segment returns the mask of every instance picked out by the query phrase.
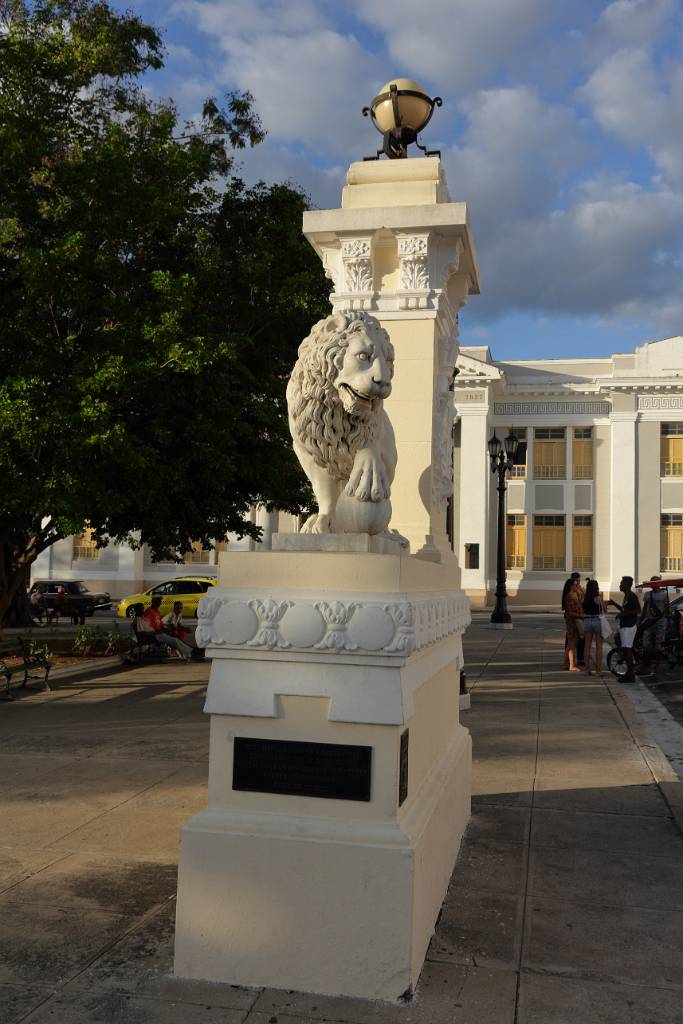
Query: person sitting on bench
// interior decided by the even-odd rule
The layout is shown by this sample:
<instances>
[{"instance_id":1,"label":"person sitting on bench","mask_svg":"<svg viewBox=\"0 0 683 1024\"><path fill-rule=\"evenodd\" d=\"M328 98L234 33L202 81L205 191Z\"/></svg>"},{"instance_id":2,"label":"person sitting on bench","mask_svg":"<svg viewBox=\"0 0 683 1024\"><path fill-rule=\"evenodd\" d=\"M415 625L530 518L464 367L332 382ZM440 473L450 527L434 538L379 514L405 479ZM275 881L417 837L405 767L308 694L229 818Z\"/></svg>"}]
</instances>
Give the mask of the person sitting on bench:
<instances>
[{"instance_id":1,"label":"person sitting on bench","mask_svg":"<svg viewBox=\"0 0 683 1024\"><path fill-rule=\"evenodd\" d=\"M192 648L177 637L165 632L159 609L162 602L162 597L153 597L150 607L144 612L143 623L139 631L153 633L161 645L175 649L186 661L192 657Z\"/></svg>"}]
</instances>

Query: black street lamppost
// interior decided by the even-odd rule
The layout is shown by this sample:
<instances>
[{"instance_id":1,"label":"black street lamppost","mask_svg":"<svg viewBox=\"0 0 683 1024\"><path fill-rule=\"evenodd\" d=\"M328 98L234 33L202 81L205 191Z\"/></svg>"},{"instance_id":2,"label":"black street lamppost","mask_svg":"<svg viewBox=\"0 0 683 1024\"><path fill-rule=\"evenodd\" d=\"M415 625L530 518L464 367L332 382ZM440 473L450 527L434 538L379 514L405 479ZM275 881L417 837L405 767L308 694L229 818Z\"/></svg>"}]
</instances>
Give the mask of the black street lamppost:
<instances>
[{"instance_id":1,"label":"black street lamppost","mask_svg":"<svg viewBox=\"0 0 683 1024\"><path fill-rule=\"evenodd\" d=\"M514 465L519 445L519 442L511 429L503 442L497 437L495 430L488 442L488 450L492 473L498 475L497 564L496 602L490 621L495 624L511 624L512 620L507 608L506 571L505 530L505 494L507 487L506 478Z\"/></svg>"}]
</instances>

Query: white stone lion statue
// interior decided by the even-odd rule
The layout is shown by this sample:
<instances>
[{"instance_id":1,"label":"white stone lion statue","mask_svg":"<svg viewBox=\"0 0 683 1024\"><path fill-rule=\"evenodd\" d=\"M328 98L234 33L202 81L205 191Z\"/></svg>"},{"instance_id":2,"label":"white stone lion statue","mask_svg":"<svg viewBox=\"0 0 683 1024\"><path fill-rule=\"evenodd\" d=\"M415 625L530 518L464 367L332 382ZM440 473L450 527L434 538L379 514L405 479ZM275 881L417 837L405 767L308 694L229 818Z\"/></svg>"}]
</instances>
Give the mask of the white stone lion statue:
<instances>
[{"instance_id":1,"label":"white stone lion statue","mask_svg":"<svg viewBox=\"0 0 683 1024\"><path fill-rule=\"evenodd\" d=\"M307 533L385 533L391 516L390 489L394 477L397 457L393 430L382 402L390 394L394 367L394 351L388 336L376 318L364 312L352 311L330 316L318 322L299 347L297 360L287 388L289 420L295 452L312 486L318 506L318 514L311 515L301 529Z\"/></svg>"}]
</instances>

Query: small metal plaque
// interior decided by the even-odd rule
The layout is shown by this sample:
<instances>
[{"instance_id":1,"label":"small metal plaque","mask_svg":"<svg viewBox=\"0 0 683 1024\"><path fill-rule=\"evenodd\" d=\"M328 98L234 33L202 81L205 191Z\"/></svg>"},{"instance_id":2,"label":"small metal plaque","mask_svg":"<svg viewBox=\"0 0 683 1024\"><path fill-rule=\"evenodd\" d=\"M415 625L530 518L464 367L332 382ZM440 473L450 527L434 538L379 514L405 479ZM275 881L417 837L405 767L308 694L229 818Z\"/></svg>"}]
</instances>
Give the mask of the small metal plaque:
<instances>
[{"instance_id":1,"label":"small metal plaque","mask_svg":"<svg viewBox=\"0 0 683 1024\"><path fill-rule=\"evenodd\" d=\"M358 801L370 801L372 748L368 746L291 741L236 737L234 743L233 790L273 793Z\"/></svg>"},{"instance_id":2,"label":"small metal plaque","mask_svg":"<svg viewBox=\"0 0 683 1024\"><path fill-rule=\"evenodd\" d=\"M409 744L409 731L407 728L402 734L400 738L399 767L399 786L398 801L400 807L408 795Z\"/></svg>"}]
</instances>

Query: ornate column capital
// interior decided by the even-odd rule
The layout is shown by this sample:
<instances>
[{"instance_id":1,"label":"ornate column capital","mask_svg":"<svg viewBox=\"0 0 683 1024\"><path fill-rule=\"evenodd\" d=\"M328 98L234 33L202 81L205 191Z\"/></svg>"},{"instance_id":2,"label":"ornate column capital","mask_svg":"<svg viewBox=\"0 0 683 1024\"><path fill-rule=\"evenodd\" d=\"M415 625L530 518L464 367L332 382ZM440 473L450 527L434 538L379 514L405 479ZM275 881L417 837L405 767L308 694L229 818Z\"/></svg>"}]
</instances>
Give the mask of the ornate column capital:
<instances>
[{"instance_id":1,"label":"ornate column capital","mask_svg":"<svg viewBox=\"0 0 683 1024\"><path fill-rule=\"evenodd\" d=\"M343 270L342 283L343 293L370 297L373 291L372 244L372 236L349 237L341 238L341 253ZM363 304L357 308L366 308Z\"/></svg>"}]
</instances>

